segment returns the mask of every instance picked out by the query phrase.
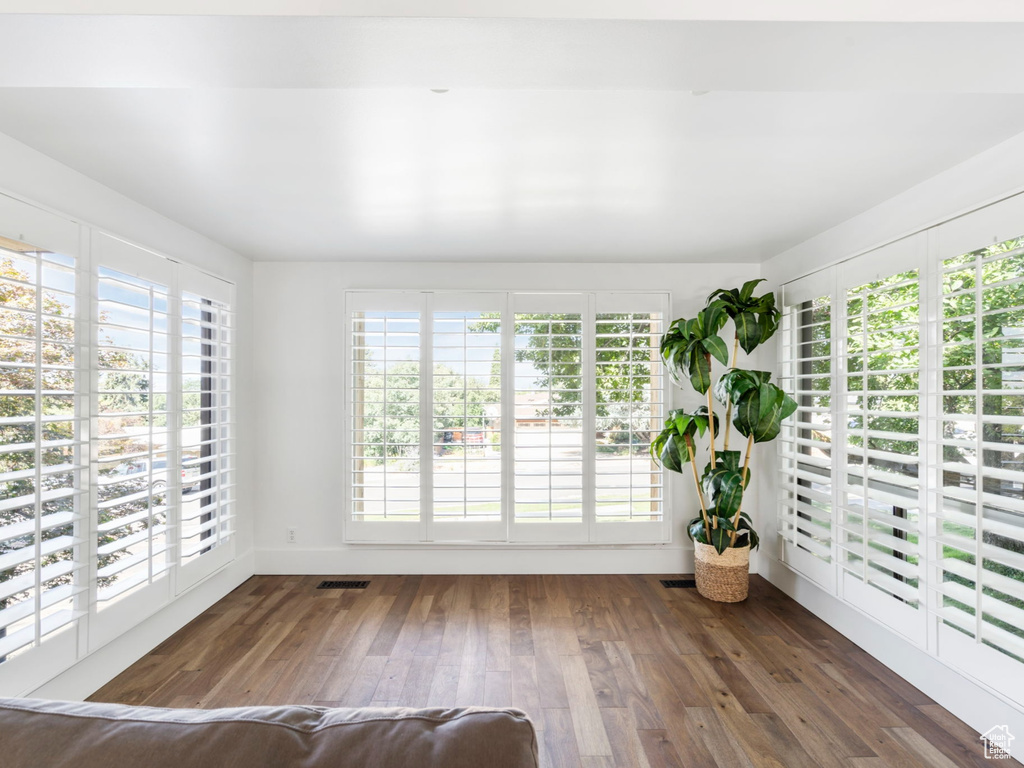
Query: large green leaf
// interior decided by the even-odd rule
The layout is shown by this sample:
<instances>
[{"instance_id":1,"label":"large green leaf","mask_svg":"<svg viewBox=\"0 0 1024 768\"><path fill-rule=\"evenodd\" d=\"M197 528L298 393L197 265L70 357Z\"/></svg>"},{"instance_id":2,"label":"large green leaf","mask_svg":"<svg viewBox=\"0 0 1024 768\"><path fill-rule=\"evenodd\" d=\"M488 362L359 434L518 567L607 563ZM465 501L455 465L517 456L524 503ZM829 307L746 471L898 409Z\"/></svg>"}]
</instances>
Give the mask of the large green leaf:
<instances>
[{"instance_id":1,"label":"large green leaf","mask_svg":"<svg viewBox=\"0 0 1024 768\"><path fill-rule=\"evenodd\" d=\"M748 390L735 405L733 422L740 434L748 438L752 436L757 443L773 440L781 431L781 421L790 415L797 407L796 402L775 385L765 382L755 389Z\"/></svg>"},{"instance_id":2,"label":"large green leaf","mask_svg":"<svg viewBox=\"0 0 1024 768\"><path fill-rule=\"evenodd\" d=\"M718 515L715 510L709 510L710 519L709 525L705 526L704 518L700 516L693 519L688 523L686 528L689 538L696 542L715 546L717 552L721 555L729 546L740 547L745 546L748 542L748 536L752 548L756 548L759 543L757 535L749 523L749 517L743 512L740 522L735 528L729 518ZM738 532L734 543L730 540L733 529ZM711 535L710 541L707 534L709 527ZM711 528L710 523L714 523L715 527Z\"/></svg>"},{"instance_id":3,"label":"large green leaf","mask_svg":"<svg viewBox=\"0 0 1024 768\"><path fill-rule=\"evenodd\" d=\"M737 534L734 546L741 547L749 542L752 550L758 548L759 544L759 537L757 533L751 525L749 516L745 513L741 513L741 517L736 526Z\"/></svg>"},{"instance_id":4,"label":"large green leaf","mask_svg":"<svg viewBox=\"0 0 1024 768\"><path fill-rule=\"evenodd\" d=\"M719 523L718 528L711 528L711 540L709 543L714 546L718 554L722 554L731 544L731 534L732 526L730 521L726 518L719 517L717 522Z\"/></svg>"},{"instance_id":5,"label":"large green leaf","mask_svg":"<svg viewBox=\"0 0 1024 768\"><path fill-rule=\"evenodd\" d=\"M716 300L720 300L728 304L734 304L740 300L739 289L728 289L720 288L712 292L707 298L706 303L709 304Z\"/></svg>"},{"instance_id":6,"label":"large green leaf","mask_svg":"<svg viewBox=\"0 0 1024 768\"><path fill-rule=\"evenodd\" d=\"M742 473L730 471L723 474L713 502L720 513L731 517L739 511L743 496L743 482Z\"/></svg>"},{"instance_id":7,"label":"large green leaf","mask_svg":"<svg viewBox=\"0 0 1024 768\"><path fill-rule=\"evenodd\" d=\"M681 410L674 410L670 412L666 425L671 424L676 434L681 435L693 434L696 428L693 415Z\"/></svg>"},{"instance_id":8,"label":"large green leaf","mask_svg":"<svg viewBox=\"0 0 1024 768\"><path fill-rule=\"evenodd\" d=\"M697 425L698 433L702 436L707 431L709 424L709 412L707 406L701 405L692 414L693 421ZM719 417L714 413L714 431L717 435L719 431Z\"/></svg>"},{"instance_id":9,"label":"large green leaf","mask_svg":"<svg viewBox=\"0 0 1024 768\"><path fill-rule=\"evenodd\" d=\"M739 510L742 501L744 482L739 466L741 452L735 451L724 452L724 458L719 454L718 460L714 469L707 467L702 478L702 485L706 494L719 514L731 517Z\"/></svg>"},{"instance_id":10,"label":"large green leaf","mask_svg":"<svg viewBox=\"0 0 1024 768\"><path fill-rule=\"evenodd\" d=\"M701 336L706 338L716 335L726 323L731 316L729 304L727 301L717 300L709 300L706 306L698 315L698 321L701 326Z\"/></svg>"},{"instance_id":11,"label":"large green leaf","mask_svg":"<svg viewBox=\"0 0 1024 768\"><path fill-rule=\"evenodd\" d=\"M708 430L709 418L706 406L701 406L692 413L681 410L672 410L664 422L664 429L652 440L650 451L652 458L670 471L681 472L690 459L687 439L692 440L695 435L702 435Z\"/></svg>"},{"instance_id":12,"label":"large green leaf","mask_svg":"<svg viewBox=\"0 0 1024 768\"><path fill-rule=\"evenodd\" d=\"M757 285L765 281L765 277L764 278L756 279L745 282L738 293L740 299L745 302L750 300Z\"/></svg>"},{"instance_id":13,"label":"large green leaf","mask_svg":"<svg viewBox=\"0 0 1024 768\"><path fill-rule=\"evenodd\" d=\"M704 518L699 516L689 522L687 526L687 532L690 539L702 543L707 544L711 543L707 539Z\"/></svg>"},{"instance_id":14,"label":"large green leaf","mask_svg":"<svg viewBox=\"0 0 1024 768\"><path fill-rule=\"evenodd\" d=\"M659 452L659 458L662 464L665 468L678 473L682 472L685 465L689 463L689 453L685 442L685 438L675 434L668 434Z\"/></svg>"},{"instance_id":15,"label":"large green leaf","mask_svg":"<svg viewBox=\"0 0 1024 768\"><path fill-rule=\"evenodd\" d=\"M774 335L778 328L780 319L780 315L778 311L767 310L758 316L759 332L759 343L766 341ZM774 309L774 297L772 297L772 309Z\"/></svg>"},{"instance_id":16,"label":"large green leaf","mask_svg":"<svg viewBox=\"0 0 1024 768\"><path fill-rule=\"evenodd\" d=\"M755 371L735 368L723 373L719 378L714 387L714 395L717 400L724 404L731 402L735 403L739 402L748 390L760 387L764 383L770 380L770 373L765 371Z\"/></svg>"},{"instance_id":17,"label":"large green leaf","mask_svg":"<svg viewBox=\"0 0 1024 768\"><path fill-rule=\"evenodd\" d=\"M761 341L762 328L757 317L754 313L747 311L739 313L734 319L736 334L736 338L744 351L749 354L756 348Z\"/></svg>"},{"instance_id":18,"label":"large green leaf","mask_svg":"<svg viewBox=\"0 0 1024 768\"><path fill-rule=\"evenodd\" d=\"M711 366L708 357L713 356L725 364L728 360L728 350L724 341L714 333L727 320L728 316L723 306L706 307L696 318L675 320L662 338L660 346L661 355L674 382L681 385L684 378L688 378L695 389L702 394L709 388L711 380Z\"/></svg>"},{"instance_id":19,"label":"large green leaf","mask_svg":"<svg viewBox=\"0 0 1024 768\"><path fill-rule=\"evenodd\" d=\"M740 470L743 455L741 451L736 450L728 451L720 450L716 452L716 462L714 468L709 462L704 468L704 475L708 475L715 469L722 469L736 471Z\"/></svg>"},{"instance_id":20,"label":"large green leaf","mask_svg":"<svg viewBox=\"0 0 1024 768\"><path fill-rule=\"evenodd\" d=\"M691 384L696 391L702 394L706 393L711 384L711 366L709 357L704 353L702 345L699 349L695 349L689 356L687 368Z\"/></svg>"},{"instance_id":21,"label":"large green leaf","mask_svg":"<svg viewBox=\"0 0 1024 768\"><path fill-rule=\"evenodd\" d=\"M726 344L718 335L711 335L702 340L701 343L705 351L720 361L723 365L727 365L729 361L729 352Z\"/></svg>"},{"instance_id":22,"label":"large green leaf","mask_svg":"<svg viewBox=\"0 0 1024 768\"><path fill-rule=\"evenodd\" d=\"M720 328L719 317L723 314L734 321L736 331L735 336L746 353L750 354L759 344L763 343L774 334L778 326L780 313L775 304L774 293L768 292L760 296L754 296L754 290L764 279L755 279L744 283L740 289L718 289L709 295L705 310L698 316L701 321L700 337L704 337L716 334Z\"/></svg>"}]
</instances>

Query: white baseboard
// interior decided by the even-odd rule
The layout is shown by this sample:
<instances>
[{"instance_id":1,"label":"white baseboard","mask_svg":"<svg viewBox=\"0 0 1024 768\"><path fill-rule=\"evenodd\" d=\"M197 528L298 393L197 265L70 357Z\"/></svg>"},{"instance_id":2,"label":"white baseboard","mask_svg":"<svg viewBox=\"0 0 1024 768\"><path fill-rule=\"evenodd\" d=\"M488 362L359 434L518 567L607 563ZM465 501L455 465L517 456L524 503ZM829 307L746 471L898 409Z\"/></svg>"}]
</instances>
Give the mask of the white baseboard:
<instances>
[{"instance_id":1,"label":"white baseboard","mask_svg":"<svg viewBox=\"0 0 1024 768\"><path fill-rule=\"evenodd\" d=\"M290 547L256 550L255 572L259 574L361 575L384 574L512 574L693 573L693 552L691 547L661 546L628 548L508 547L435 546L430 549L368 546L322 549Z\"/></svg>"},{"instance_id":2,"label":"white baseboard","mask_svg":"<svg viewBox=\"0 0 1024 768\"><path fill-rule=\"evenodd\" d=\"M1012 734L1024 735L1024 708L971 679L882 625L866 614L835 597L796 573L774 558L763 556L761 574L777 587L885 665L980 733L984 733L995 725L1006 725Z\"/></svg>"},{"instance_id":3,"label":"white baseboard","mask_svg":"<svg viewBox=\"0 0 1024 768\"><path fill-rule=\"evenodd\" d=\"M43 685L23 695L35 698L72 700L83 700L253 575L254 554L251 550L180 596L164 608L78 662Z\"/></svg>"}]
</instances>

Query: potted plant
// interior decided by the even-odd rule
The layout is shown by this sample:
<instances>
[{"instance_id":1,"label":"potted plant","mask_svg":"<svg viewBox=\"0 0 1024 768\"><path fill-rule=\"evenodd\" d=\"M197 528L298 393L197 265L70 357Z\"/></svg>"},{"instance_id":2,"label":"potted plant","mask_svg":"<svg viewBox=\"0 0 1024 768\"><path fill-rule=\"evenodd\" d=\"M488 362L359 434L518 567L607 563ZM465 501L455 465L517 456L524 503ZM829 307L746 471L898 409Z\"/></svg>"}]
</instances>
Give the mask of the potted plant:
<instances>
[{"instance_id":1,"label":"potted plant","mask_svg":"<svg viewBox=\"0 0 1024 768\"><path fill-rule=\"evenodd\" d=\"M739 602L748 594L750 550L760 544L749 513L743 509L744 494L749 482L752 445L773 440L780 433L781 421L796 410L796 402L770 381L769 372L737 368L739 348L750 354L777 331L780 315L772 292L754 297L754 290L762 280L750 280L738 289L718 289L709 296L705 306L693 319L675 319L661 339L660 352L673 381L683 387L685 381L708 402L690 413L682 409L670 411L663 430L651 444L651 455L667 469L682 474L689 463L700 506L700 515L687 524L687 533L695 545L695 570L697 590L706 598L724 602ZM708 435L708 463L698 472L698 438ZM718 334L731 320L734 330L731 362L727 342ZM733 430L746 440L745 450L729 450ZM730 367L714 380L713 360ZM715 410L716 399L725 416L721 421Z\"/></svg>"}]
</instances>

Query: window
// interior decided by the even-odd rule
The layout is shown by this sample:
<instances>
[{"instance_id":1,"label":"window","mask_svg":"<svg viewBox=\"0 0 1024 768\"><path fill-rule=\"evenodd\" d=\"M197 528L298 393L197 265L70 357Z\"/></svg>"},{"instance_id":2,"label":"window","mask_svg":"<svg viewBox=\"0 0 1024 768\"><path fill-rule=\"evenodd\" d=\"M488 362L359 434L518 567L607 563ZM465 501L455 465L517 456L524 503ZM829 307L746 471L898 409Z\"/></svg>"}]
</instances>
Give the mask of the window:
<instances>
[{"instance_id":1,"label":"window","mask_svg":"<svg viewBox=\"0 0 1024 768\"><path fill-rule=\"evenodd\" d=\"M183 289L181 296L181 385L180 475L179 560L182 567L178 587L179 591L231 557L234 519L234 452L232 431L231 370L232 314L228 302L207 295L226 297L223 285L214 285L209 289L195 293ZM192 274L182 278L192 283L203 276Z\"/></svg>"},{"instance_id":2,"label":"window","mask_svg":"<svg viewBox=\"0 0 1024 768\"><path fill-rule=\"evenodd\" d=\"M659 348L665 325L661 313L648 311L602 312L598 296L598 312L596 316L595 405L596 410L595 473L596 516L599 523L658 521L663 513L663 469L650 458L651 434L660 431L664 417L664 381Z\"/></svg>"},{"instance_id":3,"label":"window","mask_svg":"<svg viewBox=\"0 0 1024 768\"><path fill-rule=\"evenodd\" d=\"M98 514L96 534L98 601L101 609L112 600L158 578L170 565L168 530L170 441L168 394L169 348L168 287L100 266L98 270L96 313L96 361L98 384L95 394L96 431L94 467Z\"/></svg>"},{"instance_id":4,"label":"window","mask_svg":"<svg viewBox=\"0 0 1024 768\"><path fill-rule=\"evenodd\" d=\"M411 310L353 309L351 317L351 493L351 520L369 536L384 526L393 536L411 539L419 538L421 514L421 478L423 385L431 380L421 376L421 349L422 345L420 299L413 297Z\"/></svg>"},{"instance_id":5,"label":"window","mask_svg":"<svg viewBox=\"0 0 1024 768\"><path fill-rule=\"evenodd\" d=\"M813 580L827 586L834 585L834 572L831 568L833 535L832 516L833 507L832 458L833 448L832 393L833 387L832 302L825 286L806 280L801 286L789 285L784 289L783 314L779 331L782 366L779 385L797 402L797 411L783 424L778 443L779 469L779 506L778 531L782 539L784 560Z\"/></svg>"},{"instance_id":6,"label":"window","mask_svg":"<svg viewBox=\"0 0 1024 768\"><path fill-rule=\"evenodd\" d=\"M584 387L583 334L584 314L580 305L582 297L558 297L565 305L555 312L518 312L514 315L515 331L515 375L514 454L515 510L514 520L524 536L561 536L549 526L582 525L584 513Z\"/></svg>"},{"instance_id":7,"label":"window","mask_svg":"<svg viewBox=\"0 0 1024 768\"><path fill-rule=\"evenodd\" d=\"M1024 662L1024 238L1017 238L942 261L941 448L936 516L936 586L939 602L937 607L942 623L1019 662Z\"/></svg>"},{"instance_id":8,"label":"window","mask_svg":"<svg viewBox=\"0 0 1024 768\"><path fill-rule=\"evenodd\" d=\"M841 482L840 561L844 570L857 580L883 592L914 610L920 605L919 554L919 522L921 505L920 462L921 397L920 290L917 270L907 270L846 290L845 346L840 363L846 384L841 406L846 437L845 472Z\"/></svg>"},{"instance_id":9,"label":"window","mask_svg":"<svg viewBox=\"0 0 1024 768\"><path fill-rule=\"evenodd\" d=\"M431 443L433 522L445 530L439 530L442 538L453 538L453 528L463 527L471 534L476 527L479 535L494 537L502 535L502 453L501 410L502 328L500 310L488 301L479 302L477 311L467 311L471 298L434 297L431 336L432 395L431 402ZM440 308L446 304L463 308L446 312ZM481 523L487 526L468 526L466 523Z\"/></svg>"},{"instance_id":10,"label":"window","mask_svg":"<svg viewBox=\"0 0 1024 768\"><path fill-rule=\"evenodd\" d=\"M33 689L150 614L233 558L233 482L230 385L230 285L113 238L0 195L0 232L20 232L18 240L0 234L0 667L5 691L15 695Z\"/></svg>"},{"instance_id":11,"label":"window","mask_svg":"<svg viewBox=\"0 0 1024 768\"><path fill-rule=\"evenodd\" d=\"M957 669L1005 694L1024 688L1024 236L1024 196L1018 196L784 286L781 377L800 405L785 425L780 445L779 532L784 562ZM996 243L978 249L978 240Z\"/></svg>"},{"instance_id":12,"label":"window","mask_svg":"<svg viewBox=\"0 0 1024 768\"><path fill-rule=\"evenodd\" d=\"M649 446L664 417L664 382L658 350L665 314L666 297L660 294L352 293L348 295L350 408L349 418L351 495L346 530L349 540L436 541L664 541L668 534L661 470L650 459Z\"/></svg>"},{"instance_id":13,"label":"window","mask_svg":"<svg viewBox=\"0 0 1024 768\"><path fill-rule=\"evenodd\" d=\"M74 624L79 614L79 596L85 587L82 572L86 564L83 554L84 515L82 471L86 462L82 440L82 412L78 396L82 385L76 362L79 339L75 323L76 289L75 259L10 239L0 238L0 484L0 662L37 646L49 634Z\"/></svg>"}]
</instances>

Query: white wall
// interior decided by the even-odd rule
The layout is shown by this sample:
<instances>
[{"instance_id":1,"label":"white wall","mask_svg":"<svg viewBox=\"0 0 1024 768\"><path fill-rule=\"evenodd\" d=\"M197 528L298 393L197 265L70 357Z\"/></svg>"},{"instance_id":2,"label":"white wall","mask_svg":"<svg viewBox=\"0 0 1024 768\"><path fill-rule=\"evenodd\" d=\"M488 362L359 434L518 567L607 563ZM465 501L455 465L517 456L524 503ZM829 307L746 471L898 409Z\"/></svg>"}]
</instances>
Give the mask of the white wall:
<instances>
[{"instance_id":1,"label":"white wall","mask_svg":"<svg viewBox=\"0 0 1024 768\"><path fill-rule=\"evenodd\" d=\"M881 204L781 253L764 263L762 275L773 285L778 285L897 239L940 223L1024 190L1024 134L1020 134L900 194Z\"/></svg>"},{"instance_id":2,"label":"white wall","mask_svg":"<svg viewBox=\"0 0 1024 768\"><path fill-rule=\"evenodd\" d=\"M342 533L344 412L343 349L344 341L343 292L348 289L488 290L669 290L673 298L672 317L692 316L714 288L739 284L759 274L758 264L609 264L302 263L256 263L254 283L257 346L255 363L257 428L256 441L256 569L258 573L358 574L387 573L692 572L692 548L681 526L695 514L696 501L691 487L679 476L670 477L668 491L677 502L672 544L610 548L578 545L557 547L416 545L401 547L344 543ZM297 528L297 544L285 543L287 527Z\"/></svg>"},{"instance_id":3,"label":"white wall","mask_svg":"<svg viewBox=\"0 0 1024 768\"><path fill-rule=\"evenodd\" d=\"M1024 191L1024 135L1020 135L944 172L883 203L772 258L763 265L763 276L775 287L907 235L924 230L1010 196ZM780 562L774 515L763 517L763 552L759 564L761 574L981 733L998 722L1008 724L1012 732L1024 732L1024 707L975 681L878 623L875 619L838 599ZM770 462L758 468L761 510L775 510L777 494L774 468ZM765 360L778 359L774 344L764 347ZM991 233L982 232L978 241L980 246Z\"/></svg>"},{"instance_id":4,"label":"white wall","mask_svg":"<svg viewBox=\"0 0 1024 768\"><path fill-rule=\"evenodd\" d=\"M90 225L236 284L237 329L235 385L237 414L252 413L252 265L249 260L176 223L0 133L0 191L86 225ZM23 693L58 698L81 698L121 671L252 574L253 519L252 512L252 420L240 417L237 425L238 465L236 561L108 645L89 656L36 691Z\"/></svg>"}]
</instances>

